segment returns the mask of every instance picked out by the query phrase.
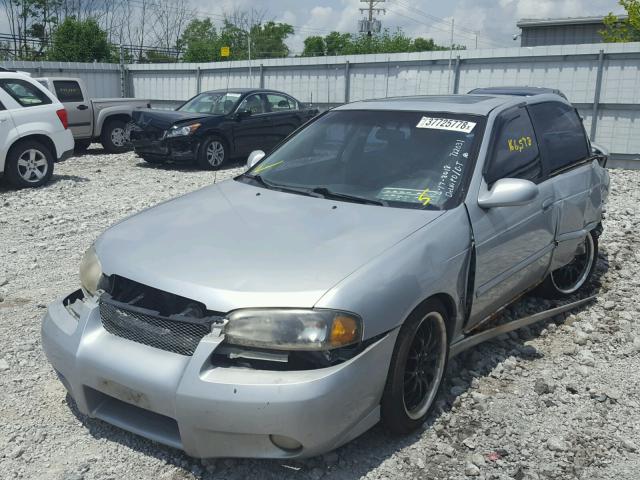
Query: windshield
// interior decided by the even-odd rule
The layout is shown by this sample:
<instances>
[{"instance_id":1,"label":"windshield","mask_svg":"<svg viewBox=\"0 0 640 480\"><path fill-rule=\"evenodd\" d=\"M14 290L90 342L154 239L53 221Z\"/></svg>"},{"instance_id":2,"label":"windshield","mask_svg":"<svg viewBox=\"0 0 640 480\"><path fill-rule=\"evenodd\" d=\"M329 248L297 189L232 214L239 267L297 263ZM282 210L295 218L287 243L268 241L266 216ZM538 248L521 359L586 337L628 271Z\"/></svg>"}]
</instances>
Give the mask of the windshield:
<instances>
[{"instance_id":1,"label":"windshield","mask_svg":"<svg viewBox=\"0 0 640 480\"><path fill-rule=\"evenodd\" d=\"M241 96L241 93L231 92L209 92L200 94L188 101L177 110L181 111L193 113L218 114L227 114L231 113Z\"/></svg>"},{"instance_id":2,"label":"windshield","mask_svg":"<svg viewBox=\"0 0 640 480\"><path fill-rule=\"evenodd\" d=\"M447 209L457 205L468 178L473 170L476 144L480 137L482 117L429 112L367 111L332 111L312 123L251 169L245 176L248 181L257 180L265 188L280 188L324 197L407 208Z\"/></svg>"}]
</instances>

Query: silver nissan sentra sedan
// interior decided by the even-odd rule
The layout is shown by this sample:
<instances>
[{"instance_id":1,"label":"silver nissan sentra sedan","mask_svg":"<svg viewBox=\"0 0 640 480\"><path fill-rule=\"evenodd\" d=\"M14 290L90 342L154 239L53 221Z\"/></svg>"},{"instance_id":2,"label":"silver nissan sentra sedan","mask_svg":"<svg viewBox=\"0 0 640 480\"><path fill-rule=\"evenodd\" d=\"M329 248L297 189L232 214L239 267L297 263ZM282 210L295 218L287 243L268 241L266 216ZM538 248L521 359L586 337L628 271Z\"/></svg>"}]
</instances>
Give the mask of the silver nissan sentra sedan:
<instances>
[{"instance_id":1,"label":"silver nissan sentra sedan","mask_svg":"<svg viewBox=\"0 0 640 480\"><path fill-rule=\"evenodd\" d=\"M532 288L552 298L570 297L587 284L595 265L604 204L610 187L605 156L592 149L576 109L558 94L526 96L492 95L430 96L355 102L324 113L301 128L268 155L254 151L244 174L143 211L111 227L87 250L80 267L81 288L50 305L42 324L42 342L48 358L81 412L198 457L306 457L329 451L358 436L381 420L391 432L405 433L418 428L429 414L445 371L449 354L495 313Z\"/></svg>"}]
</instances>

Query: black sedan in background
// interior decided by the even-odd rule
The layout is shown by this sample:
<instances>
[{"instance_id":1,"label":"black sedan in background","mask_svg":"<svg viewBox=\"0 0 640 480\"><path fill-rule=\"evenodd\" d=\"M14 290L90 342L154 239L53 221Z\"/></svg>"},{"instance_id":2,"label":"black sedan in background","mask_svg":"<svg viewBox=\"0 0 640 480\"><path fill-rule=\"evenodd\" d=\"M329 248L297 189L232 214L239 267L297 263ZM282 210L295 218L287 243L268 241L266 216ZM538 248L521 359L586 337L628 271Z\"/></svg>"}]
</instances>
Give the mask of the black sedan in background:
<instances>
[{"instance_id":1,"label":"black sedan in background","mask_svg":"<svg viewBox=\"0 0 640 480\"><path fill-rule=\"evenodd\" d=\"M261 150L268 152L295 129L315 116L319 110L309 108L289 95L278 91L258 89L236 89L203 92L194 97L175 110L136 110L132 114L131 141L137 154L149 163L180 162L194 162L202 168L216 169L230 158L246 156L253 150Z\"/></svg>"}]
</instances>

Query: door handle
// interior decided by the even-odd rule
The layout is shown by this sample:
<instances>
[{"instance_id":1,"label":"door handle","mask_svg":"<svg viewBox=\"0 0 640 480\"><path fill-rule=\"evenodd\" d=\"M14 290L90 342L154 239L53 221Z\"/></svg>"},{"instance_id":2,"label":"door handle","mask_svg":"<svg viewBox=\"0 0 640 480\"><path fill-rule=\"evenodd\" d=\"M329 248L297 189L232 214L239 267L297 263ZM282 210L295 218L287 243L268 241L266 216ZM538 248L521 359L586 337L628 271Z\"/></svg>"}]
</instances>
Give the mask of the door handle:
<instances>
[{"instance_id":1,"label":"door handle","mask_svg":"<svg viewBox=\"0 0 640 480\"><path fill-rule=\"evenodd\" d=\"M0 117L0 123L2 123L8 120L8 118L6 117Z\"/></svg>"},{"instance_id":2,"label":"door handle","mask_svg":"<svg viewBox=\"0 0 640 480\"><path fill-rule=\"evenodd\" d=\"M554 199L552 198L546 198L542 203L542 209L543 211L547 211L550 207L551 208L554 203Z\"/></svg>"},{"instance_id":3,"label":"door handle","mask_svg":"<svg viewBox=\"0 0 640 480\"><path fill-rule=\"evenodd\" d=\"M83 104L79 105L77 107L78 110L84 110L88 109L88 106Z\"/></svg>"}]
</instances>

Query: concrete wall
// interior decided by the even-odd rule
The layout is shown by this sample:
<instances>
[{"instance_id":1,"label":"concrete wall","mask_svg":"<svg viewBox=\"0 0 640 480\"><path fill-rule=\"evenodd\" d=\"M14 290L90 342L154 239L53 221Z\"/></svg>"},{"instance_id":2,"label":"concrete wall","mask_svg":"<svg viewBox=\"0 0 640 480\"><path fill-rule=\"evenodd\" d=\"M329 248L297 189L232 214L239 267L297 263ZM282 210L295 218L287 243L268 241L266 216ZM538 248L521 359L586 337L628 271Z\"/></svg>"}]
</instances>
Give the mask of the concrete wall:
<instances>
[{"instance_id":1,"label":"concrete wall","mask_svg":"<svg viewBox=\"0 0 640 480\"><path fill-rule=\"evenodd\" d=\"M425 52L417 53L274 59L217 63L137 64L124 65L124 79L119 65L95 64L4 62L5 66L26 70L46 76L81 76L88 83L91 94L102 97L120 95L150 99L155 106L169 106L185 100L204 90L244 87L264 87L286 91L302 101L326 107L360 99L413 95L463 93L475 87L496 86L543 86L561 89L580 110L592 139L610 149L620 165L640 165L640 43L565 45L541 47L466 50L453 52Z\"/></svg>"},{"instance_id":2,"label":"concrete wall","mask_svg":"<svg viewBox=\"0 0 640 480\"><path fill-rule=\"evenodd\" d=\"M104 98L117 97L121 97L120 78L121 67L116 64L94 63L54 62L33 62L11 61L1 61L0 65L6 68L29 72L33 77L78 77L82 78L87 86L88 92L90 96Z\"/></svg>"}]
</instances>

